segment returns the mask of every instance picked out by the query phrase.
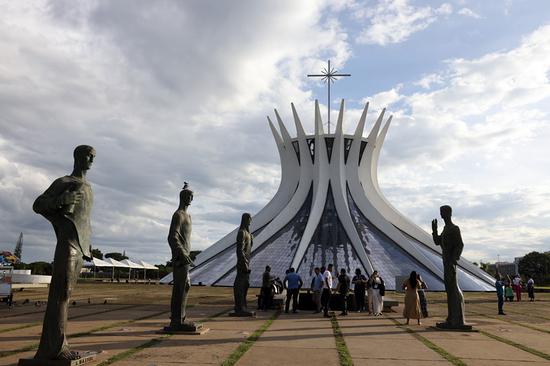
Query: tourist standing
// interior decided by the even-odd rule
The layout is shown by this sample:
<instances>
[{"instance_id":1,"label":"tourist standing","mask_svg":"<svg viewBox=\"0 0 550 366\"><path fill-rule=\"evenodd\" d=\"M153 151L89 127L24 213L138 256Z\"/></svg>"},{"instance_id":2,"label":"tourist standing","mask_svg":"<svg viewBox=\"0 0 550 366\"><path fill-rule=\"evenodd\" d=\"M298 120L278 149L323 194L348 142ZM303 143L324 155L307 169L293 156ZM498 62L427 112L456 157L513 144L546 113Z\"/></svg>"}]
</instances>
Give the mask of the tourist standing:
<instances>
[{"instance_id":1,"label":"tourist standing","mask_svg":"<svg viewBox=\"0 0 550 366\"><path fill-rule=\"evenodd\" d=\"M367 307L368 313L369 315L373 314L373 305L372 298L373 300L372 285L373 275L372 273L369 277L369 278L366 285L367 291Z\"/></svg>"},{"instance_id":2,"label":"tourist standing","mask_svg":"<svg viewBox=\"0 0 550 366\"><path fill-rule=\"evenodd\" d=\"M259 304L258 309L263 309L261 310L267 311L270 307L272 302L273 294L272 287L273 289L274 277L270 274L271 268L268 264L262 276L262 286L260 295L259 300Z\"/></svg>"},{"instance_id":3,"label":"tourist standing","mask_svg":"<svg viewBox=\"0 0 550 366\"><path fill-rule=\"evenodd\" d=\"M521 301L522 282L520 277L518 273L513 280L514 289L516 296L516 301Z\"/></svg>"},{"instance_id":4,"label":"tourist standing","mask_svg":"<svg viewBox=\"0 0 550 366\"><path fill-rule=\"evenodd\" d=\"M512 288L509 283L510 282L506 282L504 283L505 289L505 300L508 301L512 302L514 298L514 293Z\"/></svg>"},{"instance_id":5,"label":"tourist standing","mask_svg":"<svg viewBox=\"0 0 550 366\"><path fill-rule=\"evenodd\" d=\"M425 290L428 288L426 283L423 280L420 274L418 272L417 277L418 282L419 281L420 285L417 289L418 294L419 298L422 315L423 318L427 318L428 316L427 301L424 289Z\"/></svg>"},{"instance_id":6,"label":"tourist standing","mask_svg":"<svg viewBox=\"0 0 550 366\"><path fill-rule=\"evenodd\" d=\"M315 313L319 313L321 310L321 293L323 289L323 276L320 271L320 267L315 267L314 271L314 275L311 286L312 287L313 297L313 301L315 305Z\"/></svg>"},{"instance_id":7,"label":"tourist standing","mask_svg":"<svg viewBox=\"0 0 550 366\"><path fill-rule=\"evenodd\" d=\"M497 295L498 305L498 314L501 315L507 315L503 312L504 296L504 285L500 275L498 274L497 274L495 283L495 287Z\"/></svg>"},{"instance_id":8,"label":"tourist standing","mask_svg":"<svg viewBox=\"0 0 550 366\"><path fill-rule=\"evenodd\" d=\"M418 290L422 286L415 271L411 271L409 278L402 285L402 287L405 291L404 306L403 315L406 319L406 323L408 326L410 318L417 319L418 326L421 324L420 317L421 319L420 304Z\"/></svg>"},{"instance_id":9,"label":"tourist standing","mask_svg":"<svg viewBox=\"0 0 550 366\"><path fill-rule=\"evenodd\" d=\"M327 268L323 273L323 281L322 302L324 313L324 317L329 317L328 313L332 291L332 287L333 281L332 273L333 265L329 264Z\"/></svg>"},{"instance_id":10,"label":"tourist standing","mask_svg":"<svg viewBox=\"0 0 550 366\"><path fill-rule=\"evenodd\" d=\"M290 268L289 273L285 277L283 281L284 286L287 290L287 295L285 307L285 313L289 313L289 308L291 297L292 299L292 308L293 313L297 313L297 307L298 297L299 291L303 284L303 282L299 274L296 273L294 268Z\"/></svg>"},{"instance_id":11,"label":"tourist standing","mask_svg":"<svg viewBox=\"0 0 550 366\"><path fill-rule=\"evenodd\" d=\"M361 269L357 268L355 272L355 276L353 277L352 282L354 285L354 295L356 304L356 308L357 312L361 312L361 311L365 310L365 293L367 281L367 278L361 273Z\"/></svg>"},{"instance_id":12,"label":"tourist standing","mask_svg":"<svg viewBox=\"0 0 550 366\"><path fill-rule=\"evenodd\" d=\"M534 301L535 300L534 289L534 281L532 277L530 275L527 284L527 288L528 294L530 301Z\"/></svg>"},{"instance_id":13,"label":"tourist standing","mask_svg":"<svg viewBox=\"0 0 550 366\"><path fill-rule=\"evenodd\" d=\"M382 315L383 303L383 299L385 288L383 279L379 276L378 271L374 271L372 281L372 297L373 315L376 316Z\"/></svg>"},{"instance_id":14,"label":"tourist standing","mask_svg":"<svg viewBox=\"0 0 550 366\"><path fill-rule=\"evenodd\" d=\"M347 295L349 291L350 287L350 279L348 275L346 273L346 269L342 268L338 277L338 292L342 301L342 311L340 315L348 315L347 306Z\"/></svg>"}]
</instances>

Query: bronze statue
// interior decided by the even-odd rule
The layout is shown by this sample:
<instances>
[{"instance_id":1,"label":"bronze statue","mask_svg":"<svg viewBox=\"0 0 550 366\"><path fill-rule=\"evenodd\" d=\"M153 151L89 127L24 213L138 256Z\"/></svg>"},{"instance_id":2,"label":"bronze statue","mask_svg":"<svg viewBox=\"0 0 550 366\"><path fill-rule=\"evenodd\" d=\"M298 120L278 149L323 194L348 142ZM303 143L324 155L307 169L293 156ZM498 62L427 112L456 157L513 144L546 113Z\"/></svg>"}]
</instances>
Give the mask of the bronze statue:
<instances>
[{"instance_id":1,"label":"bronze statue","mask_svg":"<svg viewBox=\"0 0 550 366\"><path fill-rule=\"evenodd\" d=\"M92 189L86 178L86 173L90 169L96 155L94 148L86 145L81 145L76 147L73 154L74 158L74 168L71 175L56 179L46 191L35 200L33 207L34 212L42 215L51 222L57 237L57 242L55 250L52 276L39 347L34 360L70 360L79 359L83 356L79 352L71 351L67 342L66 333L69 300L72 290L76 284L84 259L91 259L91 250L90 237L91 233L90 216L93 200Z\"/></svg>"},{"instance_id":2,"label":"bronze statue","mask_svg":"<svg viewBox=\"0 0 550 366\"><path fill-rule=\"evenodd\" d=\"M168 240L172 254L173 278L173 285L171 301L171 321L169 326L164 328L164 332L197 332L202 326L193 322L185 321L186 317L186 304L191 284L189 274L190 267L194 265L190 257L191 246L190 244L192 224L191 215L186 211L193 199L193 193L190 189L186 181L179 195L180 204L178 208L173 214L169 231Z\"/></svg>"},{"instance_id":3,"label":"bronze statue","mask_svg":"<svg viewBox=\"0 0 550 366\"><path fill-rule=\"evenodd\" d=\"M471 329L470 325L465 324L464 311L464 298L457 281L456 268L457 263L462 253L464 245L461 237L460 228L451 221L452 209L449 205L440 206L440 214L445 223L442 233L438 235L437 219L432 220L432 234L435 245L441 246L444 269L444 282L447 295L448 316L445 322L441 323L437 323L437 327L443 329Z\"/></svg>"},{"instance_id":4,"label":"bronze statue","mask_svg":"<svg viewBox=\"0 0 550 366\"><path fill-rule=\"evenodd\" d=\"M249 230L252 219L250 213L244 213L242 216L240 227L238 232L236 245L237 261L236 271L237 271L234 283L234 299L235 303L234 312L229 315L234 316L255 316L254 312L248 310L247 305L247 293L249 288L250 266L251 251L253 243L253 237Z\"/></svg>"}]
</instances>

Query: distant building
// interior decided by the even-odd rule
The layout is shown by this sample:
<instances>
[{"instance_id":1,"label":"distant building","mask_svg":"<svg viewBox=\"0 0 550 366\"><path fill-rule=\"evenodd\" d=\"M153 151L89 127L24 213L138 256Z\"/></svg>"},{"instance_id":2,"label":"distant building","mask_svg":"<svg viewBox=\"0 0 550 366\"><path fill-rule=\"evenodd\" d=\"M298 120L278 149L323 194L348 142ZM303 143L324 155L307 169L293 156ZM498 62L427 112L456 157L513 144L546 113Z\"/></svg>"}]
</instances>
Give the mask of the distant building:
<instances>
[{"instance_id":1,"label":"distant building","mask_svg":"<svg viewBox=\"0 0 550 366\"><path fill-rule=\"evenodd\" d=\"M499 273L499 274L504 276L508 275L512 276L517 274L518 272L518 267L519 259L522 259L520 258L515 258L515 262L497 262L493 264L489 264L489 271L492 273Z\"/></svg>"}]
</instances>

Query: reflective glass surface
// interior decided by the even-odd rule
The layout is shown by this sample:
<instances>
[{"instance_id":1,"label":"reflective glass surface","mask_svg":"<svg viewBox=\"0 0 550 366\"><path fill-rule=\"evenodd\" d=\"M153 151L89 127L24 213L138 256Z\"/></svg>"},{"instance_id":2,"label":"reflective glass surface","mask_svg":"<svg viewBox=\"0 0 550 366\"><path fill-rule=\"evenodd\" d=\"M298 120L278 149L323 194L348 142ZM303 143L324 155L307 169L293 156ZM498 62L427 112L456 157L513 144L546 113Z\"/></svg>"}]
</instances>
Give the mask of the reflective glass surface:
<instances>
[{"instance_id":1,"label":"reflective glass surface","mask_svg":"<svg viewBox=\"0 0 550 366\"><path fill-rule=\"evenodd\" d=\"M375 270L379 272L384 280L388 289L396 289L396 278L398 276L409 276L410 272L414 270L421 274L429 289L439 291L444 289L444 285L442 281L417 260L410 255L397 244L376 227L364 216L355 203L348 189L348 199L351 215L359 235L369 258ZM397 284L399 288L401 284Z\"/></svg>"},{"instance_id":2,"label":"reflective glass surface","mask_svg":"<svg viewBox=\"0 0 550 366\"><path fill-rule=\"evenodd\" d=\"M236 264L236 242L229 247L200 265L192 269L190 273L191 283L195 285L201 282L206 285L211 285L221 277L225 273L220 273L224 268L228 268L229 264ZM252 235L258 235L267 225L256 230Z\"/></svg>"},{"instance_id":3,"label":"reflective glass surface","mask_svg":"<svg viewBox=\"0 0 550 366\"><path fill-rule=\"evenodd\" d=\"M232 263L236 263L236 244L234 244L225 250L219 253L210 260L202 264L191 271L190 276L192 285L201 282L206 285L211 285L224 274L219 272Z\"/></svg>"},{"instance_id":4,"label":"reflective glass surface","mask_svg":"<svg viewBox=\"0 0 550 366\"><path fill-rule=\"evenodd\" d=\"M459 286L462 290L469 291L493 291L494 287L480 279L479 279L457 266L457 277ZM428 248L423 244L419 242L415 239L407 235L405 235L413 245L415 245L432 263L443 271L443 263L442 258L439 254Z\"/></svg>"},{"instance_id":5,"label":"reflective glass surface","mask_svg":"<svg viewBox=\"0 0 550 366\"><path fill-rule=\"evenodd\" d=\"M335 266L332 274L339 273L342 267L349 273L354 273L357 268L361 269L362 273L365 273L365 269L351 243L338 217L330 185L327 196L323 213L320 221L297 270L304 282L304 287L309 287L311 279L313 275L315 267L325 266L331 263Z\"/></svg>"},{"instance_id":6,"label":"reflective glass surface","mask_svg":"<svg viewBox=\"0 0 550 366\"><path fill-rule=\"evenodd\" d=\"M265 242L256 250L252 254L250 265L251 272L250 279L250 285L253 287L261 287L262 274L265 270L266 265L271 266L271 275L284 278L286 269L288 269L291 263L306 226L309 216L312 200L313 189L311 187L308 196L303 205L293 219L278 232ZM214 284L221 286L232 286L236 275L236 271L234 267L229 273ZM233 246L233 258L237 257ZM237 259L233 259L235 264Z\"/></svg>"}]
</instances>

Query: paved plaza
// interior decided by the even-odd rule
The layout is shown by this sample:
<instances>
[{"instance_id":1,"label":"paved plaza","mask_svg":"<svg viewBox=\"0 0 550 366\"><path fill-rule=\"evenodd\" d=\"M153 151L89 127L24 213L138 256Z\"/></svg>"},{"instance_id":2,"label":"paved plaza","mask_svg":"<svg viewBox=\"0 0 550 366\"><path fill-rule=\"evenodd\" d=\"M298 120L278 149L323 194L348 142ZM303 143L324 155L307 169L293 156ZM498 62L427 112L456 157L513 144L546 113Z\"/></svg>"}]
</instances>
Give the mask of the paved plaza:
<instances>
[{"instance_id":1,"label":"paved plaza","mask_svg":"<svg viewBox=\"0 0 550 366\"><path fill-rule=\"evenodd\" d=\"M466 293L467 319L479 332L443 332L430 328L446 314L444 293L428 293L430 318L423 319L421 326L414 325L404 326L404 319L400 316L402 305L381 317L371 317L364 313L358 313L326 319L305 311L295 314L280 314L274 311L258 313L258 317L253 319L227 317L232 305L232 288L193 287L190 298L189 317L193 320L201 320L211 331L201 336L176 335L168 336L154 333L168 322L171 286L136 284L79 284L73 297L76 302L70 309L69 341L74 349L101 351L95 365L133 365L154 366L183 364L194 365L245 365L249 366L272 365L428 365L550 365L550 294L537 294L537 302L505 303L506 316L496 316L496 295L489 293ZM16 305L10 310L3 303L0 307L0 365L16 365L19 358L32 357L39 341L44 305L35 306L47 298L47 289L35 289L15 293ZM389 293L389 297L402 301L402 294ZM258 290L252 289L249 303L254 305L254 296Z\"/></svg>"}]
</instances>

